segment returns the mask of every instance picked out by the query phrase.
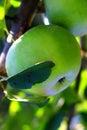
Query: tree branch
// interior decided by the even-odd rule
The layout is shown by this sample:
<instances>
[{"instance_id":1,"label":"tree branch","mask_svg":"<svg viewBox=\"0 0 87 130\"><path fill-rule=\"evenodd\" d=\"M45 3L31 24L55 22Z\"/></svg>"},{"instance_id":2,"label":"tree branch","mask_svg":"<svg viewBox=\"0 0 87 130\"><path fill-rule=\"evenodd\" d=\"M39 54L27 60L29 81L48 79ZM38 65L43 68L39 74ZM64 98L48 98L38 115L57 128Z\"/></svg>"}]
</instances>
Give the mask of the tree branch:
<instances>
[{"instance_id":1,"label":"tree branch","mask_svg":"<svg viewBox=\"0 0 87 130\"><path fill-rule=\"evenodd\" d=\"M5 46L0 56L0 72L5 73L5 61L7 53L9 49L13 42L13 38L15 40L19 37L30 27L34 16L40 0L27 0L29 1L25 0L22 0L21 3L21 5L19 9L18 13L15 18L17 18L13 20L11 30L7 38Z\"/></svg>"}]
</instances>

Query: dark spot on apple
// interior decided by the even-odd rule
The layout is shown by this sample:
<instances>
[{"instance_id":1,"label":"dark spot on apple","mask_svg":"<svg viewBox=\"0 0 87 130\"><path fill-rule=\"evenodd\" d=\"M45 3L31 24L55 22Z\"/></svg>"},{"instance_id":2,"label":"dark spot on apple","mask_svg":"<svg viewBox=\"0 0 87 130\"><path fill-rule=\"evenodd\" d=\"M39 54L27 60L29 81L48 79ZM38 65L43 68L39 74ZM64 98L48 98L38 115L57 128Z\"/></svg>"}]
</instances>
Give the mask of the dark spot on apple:
<instances>
[{"instance_id":1,"label":"dark spot on apple","mask_svg":"<svg viewBox=\"0 0 87 130\"><path fill-rule=\"evenodd\" d=\"M65 78L66 77L63 77L59 79L57 83L63 84L62 83L64 82Z\"/></svg>"}]
</instances>

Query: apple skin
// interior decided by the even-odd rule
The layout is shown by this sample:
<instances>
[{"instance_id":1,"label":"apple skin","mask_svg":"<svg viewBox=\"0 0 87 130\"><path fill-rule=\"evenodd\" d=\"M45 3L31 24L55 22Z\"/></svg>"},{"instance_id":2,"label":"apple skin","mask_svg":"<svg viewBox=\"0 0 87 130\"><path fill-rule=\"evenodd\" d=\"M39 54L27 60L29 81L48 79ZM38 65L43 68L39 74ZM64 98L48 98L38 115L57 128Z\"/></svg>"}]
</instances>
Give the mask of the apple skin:
<instances>
[{"instance_id":1,"label":"apple skin","mask_svg":"<svg viewBox=\"0 0 87 130\"><path fill-rule=\"evenodd\" d=\"M20 72L25 69L33 66L42 62L48 61L52 61L55 65L52 69L50 76L43 82L33 85L31 89L27 89L26 91L35 94L43 95L44 96L54 95L62 91L70 85L76 77L79 71L81 63L80 48L75 38L70 32L63 28L55 25L40 25L42 26L38 26L31 29L14 42L7 54L6 61L6 68L8 76L12 76Z\"/></svg>"},{"instance_id":2,"label":"apple skin","mask_svg":"<svg viewBox=\"0 0 87 130\"><path fill-rule=\"evenodd\" d=\"M81 36L87 33L87 12L86 14L87 10L87 0L44 0L45 5L46 9L46 13L49 19L50 23L62 26L63 27L64 27L70 31L76 36Z\"/></svg>"}]
</instances>

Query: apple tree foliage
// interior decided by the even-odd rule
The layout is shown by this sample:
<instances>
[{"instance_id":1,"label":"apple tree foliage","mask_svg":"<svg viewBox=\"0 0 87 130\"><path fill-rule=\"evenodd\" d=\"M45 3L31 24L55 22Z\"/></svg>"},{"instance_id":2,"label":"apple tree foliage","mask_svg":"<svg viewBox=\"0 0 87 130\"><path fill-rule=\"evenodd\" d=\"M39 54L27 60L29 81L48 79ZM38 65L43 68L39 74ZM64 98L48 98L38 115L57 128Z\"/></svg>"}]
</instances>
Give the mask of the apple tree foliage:
<instances>
[{"instance_id":1,"label":"apple tree foliage","mask_svg":"<svg viewBox=\"0 0 87 130\"><path fill-rule=\"evenodd\" d=\"M81 36L75 37L80 45L82 61L81 68L77 77L73 82L68 88L57 95L46 98L39 97L36 95L29 95L27 92L26 94L30 96L30 102L28 102L24 99L20 103L21 99L17 97L22 95L22 98L24 96L24 92L20 91L16 89L14 93L14 88L11 90L7 82L7 79L2 82L0 82L0 130L35 130L33 129L42 130L74 130L72 129L79 130L77 129L86 130L87 128L87 34L83 35L85 36ZM23 5L20 9L21 1L25 3L26 0L4 0L0 0L0 53L2 54L3 48L5 51L4 47L7 42L7 39L10 34L11 30L14 34L12 36L11 43L11 45L13 41L19 37L28 30L33 27L41 24L45 24L46 17L45 16L45 8L43 2L38 0L33 0L35 1L31 2L32 0L28 3ZM2 81L2 77L8 78L6 72L3 73L1 70L0 73L0 78ZM38 1L39 3L37 7L37 11L36 12L36 7ZM13 94L17 95L15 96ZM30 6L30 11L29 9ZM19 9L20 11L18 12ZM7 100L10 99L12 100Z\"/></svg>"}]
</instances>

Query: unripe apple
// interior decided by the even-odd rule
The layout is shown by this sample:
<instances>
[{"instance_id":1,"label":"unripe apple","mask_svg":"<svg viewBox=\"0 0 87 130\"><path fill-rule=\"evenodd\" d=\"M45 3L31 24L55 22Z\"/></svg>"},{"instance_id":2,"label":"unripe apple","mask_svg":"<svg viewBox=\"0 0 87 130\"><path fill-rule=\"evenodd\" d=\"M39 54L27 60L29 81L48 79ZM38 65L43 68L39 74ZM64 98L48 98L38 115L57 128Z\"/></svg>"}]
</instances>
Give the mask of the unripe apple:
<instances>
[{"instance_id":1,"label":"unripe apple","mask_svg":"<svg viewBox=\"0 0 87 130\"><path fill-rule=\"evenodd\" d=\"M66 28L67 29L72 32L76 37L76 35L80 36L78 35L83 35L87 33L87 0L44 0L45 5L46 9L46 12L49 19L50 23L59 25Z\"/></svg>"},{"instance_id":2,"label":"unripe apple","mask_svg":"<svg viewBox=\"0 0 87 130\"><path fill-rule=\"evenodd\" d=\"M80 48L75 38L70 32L63 28L55 25L40 25L42 26L38 26L31 29L14 42L13 44L9 50L6 59L6 68L8 76L12 76L24 70L25 69L44 62L47 61L51 61L55 64L52 68L49 77L42 82L34 84L30 89L28 89L26 90L30 92L36 94L48 96L49 95L54 95L60 92L69 86L76 77L79 71L81 63L80 50ZM19 88L23 89L25 89L25 85L24 88L21 88L21 85Z\"/></svg>"}]
</instances>

